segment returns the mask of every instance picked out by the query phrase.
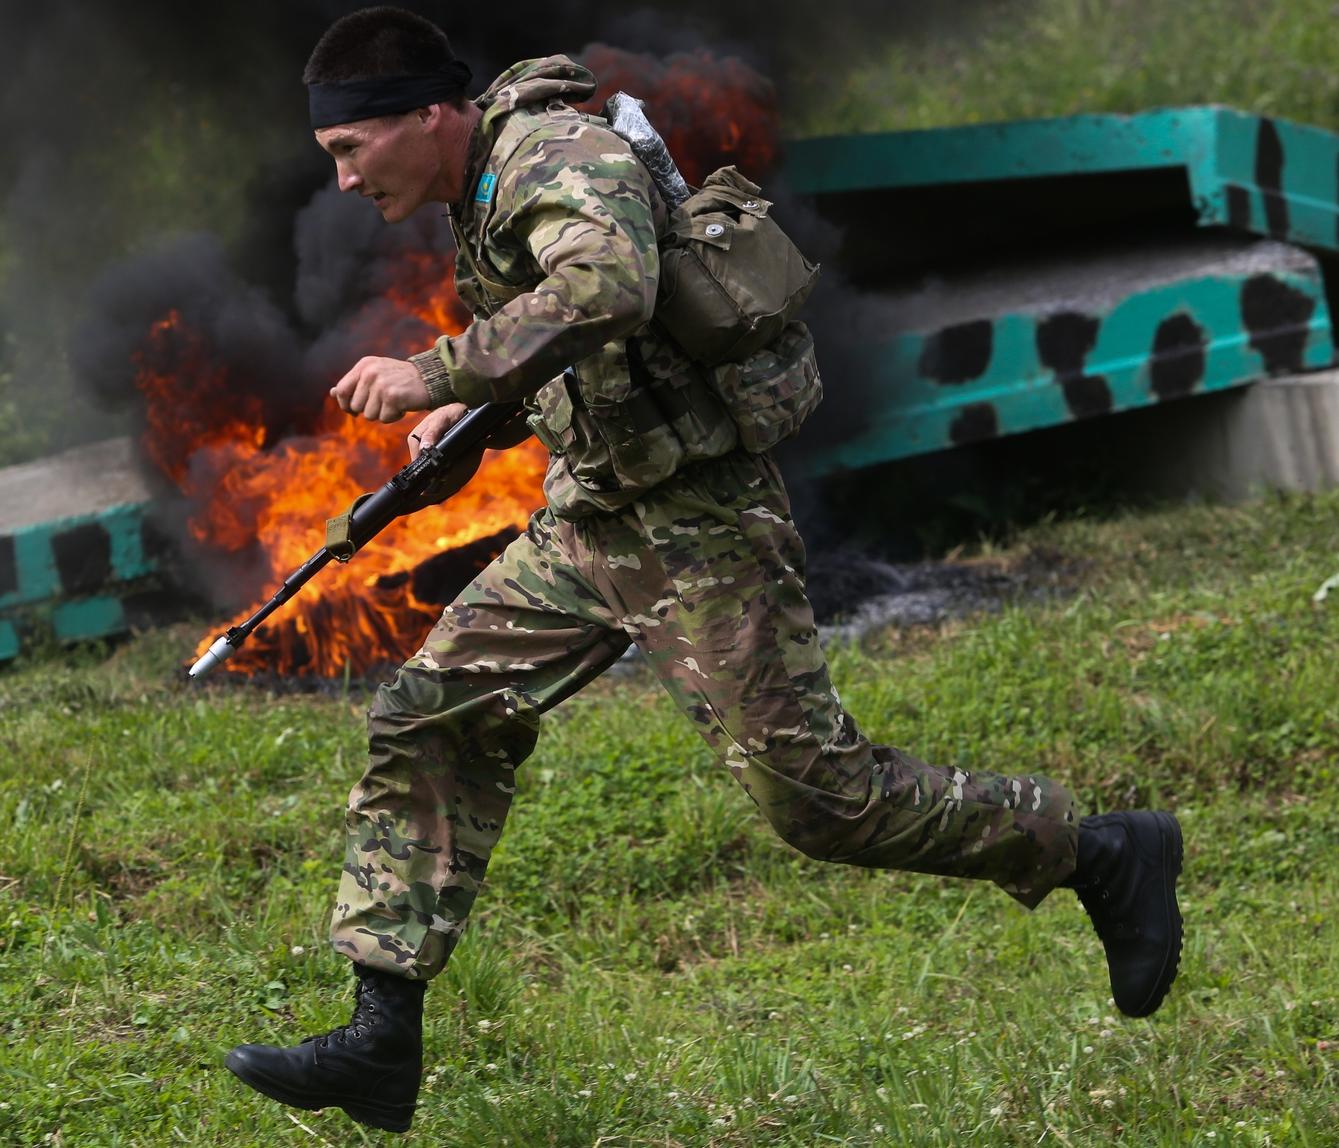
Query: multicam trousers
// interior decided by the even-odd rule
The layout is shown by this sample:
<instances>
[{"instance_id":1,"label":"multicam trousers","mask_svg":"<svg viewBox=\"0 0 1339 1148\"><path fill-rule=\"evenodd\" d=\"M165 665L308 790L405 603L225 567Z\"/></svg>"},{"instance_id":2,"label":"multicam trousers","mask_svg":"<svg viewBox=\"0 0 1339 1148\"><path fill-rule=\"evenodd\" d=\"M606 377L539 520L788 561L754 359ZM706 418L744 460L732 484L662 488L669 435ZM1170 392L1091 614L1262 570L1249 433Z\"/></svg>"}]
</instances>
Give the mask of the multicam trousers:
<instances>
[{"instance_id":1,"label":"multicam trousers","mask_svg":"<svg viewBox=\"0 0 1339 1148\"><path fill-rule=\"evenodd\" d=\"M536 744L540 715L595 678L635 642L669 694L784 839L811 857L865 866L990 879L1031 908L1074 869L1077 830L1074 802L1067 790L1043 777L1002 775L938 767L865 739L833 689L803 586L803 552L779 474L768 458L739 453L688 468L621 512L570 521L539 511L523 534L448 607L420 650L377 695L369 716L370 764L349 798L346 860L331 928L334 947L357 961L422 980L440 973L461 932L513 799L515 770Z\"/></svg>"}]
</instances>

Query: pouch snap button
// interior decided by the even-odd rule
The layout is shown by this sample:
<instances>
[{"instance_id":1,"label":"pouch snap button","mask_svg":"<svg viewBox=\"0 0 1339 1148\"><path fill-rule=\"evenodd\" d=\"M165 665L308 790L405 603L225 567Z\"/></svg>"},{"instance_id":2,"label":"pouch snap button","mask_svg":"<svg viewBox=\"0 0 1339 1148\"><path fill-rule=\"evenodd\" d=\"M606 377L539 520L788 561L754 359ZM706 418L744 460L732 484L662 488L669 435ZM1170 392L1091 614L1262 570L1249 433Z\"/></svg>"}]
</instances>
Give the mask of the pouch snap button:
<instances>
[{"instance_id":1,"label":"pouch snap button","mask_svg":"<svg viewBox=\"0 0 1339 1148\"><path fill-rule=\"evenodd\" d=\"M759 207L759 203L755 200L749 200L743 203L743 208L750 210L756 209Z\"/></svg>"},{"instance_id":2,"label":"pouch snap button","mask_svg":"<svg viewBox=\"0 0 1339 1148\"><path fill-rule=\"evenodd\" d=\"M721 236L725 231L724 225L717 223L713 223L706 226L704 230L706 235L713 238Z\"/></svg>"}]
</instances>

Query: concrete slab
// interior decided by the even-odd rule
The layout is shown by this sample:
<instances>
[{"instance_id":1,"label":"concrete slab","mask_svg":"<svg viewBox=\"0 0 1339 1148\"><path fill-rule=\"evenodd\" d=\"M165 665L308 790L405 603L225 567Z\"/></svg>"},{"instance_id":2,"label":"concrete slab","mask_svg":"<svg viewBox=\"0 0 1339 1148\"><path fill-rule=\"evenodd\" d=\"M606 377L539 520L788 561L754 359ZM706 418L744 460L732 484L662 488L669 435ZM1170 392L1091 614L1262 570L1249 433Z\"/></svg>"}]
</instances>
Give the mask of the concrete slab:
<instances>
[{"instance_id":1,"label":"concrete slab","mask_svg":"<svg viewBox=\"0 0 1339 1148\"><path fill-rule=\"evenodd\" d=\"M32 462L0 469L0 536L45 522L94 515L116 506L149 502L152 494L136 463L133 442L128 436L82 446Z\"/></svg>"},{"instance_id":2,"label":"concrete slab","mask_svg":"<svg viewBox=\"0 0 1339 1148\"><path fill-rule=\"evenodd\" d=\"M1125 238L1055 251L1039 250L1022 257L928 276L863 296L858 333L872 344L909 331L927 333L982 319L995 322L1012 315L1042 317L1062 311L1101 315L1138 295L1203 279L1245 281L1264 274L1321 278L1318 262L1310 252L1287 244L1219 232L1194 232L1181 236L1159 235L1138 244Z\"/></svg>"},{"instance_id":3,"label":"concrete slab","mask_svg":"<svg viewBox=\"0 0 1339 1148\"><path fill-rule=\"evenodd\" d=\"M1267 380L1212 399L1165 406L1157 423L1144 426L1143 454L1148 482L1160 493L1176 495L1194 494L1233 502L1264 490L1317 491L1339 486L1339 369Z\"/></svg>"},{"instance_id":4,"label":"concrete slab","mask_svg":"<svg viewBox=\"0 0 1339 1148\"><path fill-rule=\"evenodd\" d=\"M1314 255L1289 245L1213 232L1133 243L1127 239L952 272L865 296L847 352L847 374L860 380L863 396L860 418L838 426L821 409L814 424L822 441L805 448L803 465L809 475L820 476L1048 428L1206 395L1281 374L1327 369L1336 362L1323 270ZM839 378L829 382L836 409L850 409Z\"/></svg>"},{"instance_id":5,"label":"concrete slab","mask_svg":"<svg viewBox=\"0 0 1339 1148\"><path fill-rule=\"evenodd\" d=\"M990 188L989 196L1014 183L1035 187L1050 178L1088 177L1090 188L1129 177L1174 176L1181 205L1200 226L1225 226L1307 246L1336 250L1338 134L1313 127L1211 105L1153 109L1132 115L1096 114L789 141L785 174L792 189L802 194L834 196L865 191L894 192L927 187L940 194L955 187Z\"/></svg>"},{"instance_id":6,"label":"concrete slab","mask_svg":"<svg viewBox=\"0 0 1339 1148\"><path fill-rule=\"evenodd\" d=\"M47 458L0 470L0 663L17 656L31 633L51 632L61 642L92 640L124 633L132 624L136 603L159 584L161 540L147 518L153 492L137 466L132 439L118 438L75 448Z\"/></svg>"}]
</instances>

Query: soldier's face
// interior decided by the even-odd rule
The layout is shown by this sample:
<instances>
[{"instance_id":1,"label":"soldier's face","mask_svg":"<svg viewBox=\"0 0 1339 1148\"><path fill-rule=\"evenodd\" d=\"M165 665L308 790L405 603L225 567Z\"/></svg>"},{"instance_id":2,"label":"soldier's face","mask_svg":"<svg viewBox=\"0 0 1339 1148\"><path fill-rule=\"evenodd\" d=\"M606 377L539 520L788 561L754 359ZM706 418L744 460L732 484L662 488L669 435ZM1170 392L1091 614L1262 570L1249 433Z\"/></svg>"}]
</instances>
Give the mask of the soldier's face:
<instances>
[{"instance_id":1,"label":"soldier's face","mask_svg":"<svg viewBox=\"0 0 1339 1148\"><path fill-rule=\"evenodd\" d=\"M450 182L434 125L438 119L437 109L421 109L401 115L377 118L319 129L315 132L317 143L334 158L340 190L356 192L373 203L388 223L403 220L424 203L441 198Z\"/></svg>"}]
</instances>

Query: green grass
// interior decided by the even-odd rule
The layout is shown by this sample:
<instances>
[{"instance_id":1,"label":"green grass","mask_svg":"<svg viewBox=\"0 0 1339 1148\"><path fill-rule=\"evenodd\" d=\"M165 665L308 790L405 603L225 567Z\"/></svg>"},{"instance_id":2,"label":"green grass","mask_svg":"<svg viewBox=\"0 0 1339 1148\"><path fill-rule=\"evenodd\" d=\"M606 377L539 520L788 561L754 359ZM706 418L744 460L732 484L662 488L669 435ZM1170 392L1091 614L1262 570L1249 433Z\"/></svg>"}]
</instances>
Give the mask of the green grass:
<instances>
[{"instance_id":1,"label":"green grass","mask_svg":"<svg viewBox=\"0 0 1339 1148\"><path fill-rule=\"evenodd\" d=\"M1334 66L1334 9L1329 0L1198 0L1182 5L1156 0L1009 0L976 6L954 27L933 20L922 35L890 41L856 64L816 63L812 74L798 76L792 135L879 131L1093 112L1133 112L1156 106L1219 103L1339 129L1339 71Z\"/></svg>"},{"instance_id":2,"label":"green grass","mask_svg":"<svg viewBox=\"0 0 1339 1148\"><path fill-rule=\"evenodd\" d=\"M28 1145L332 1145L400 1143L454 1146L1055 1145L1331 1145L1339 1143L1339 940L1334 873L1339 863L1339 596L1317 603L1313 591L1339 568L1339 496L1270 498L1232 509L1188 508L1032 528L989 557L1007 563L1039 549L1086 560L1073 595L925 630L889 631L831 653L841 694L871 733L943 762L1044 769L1071 783L1093 808L1148 804L1175 809L1186 828L1186 948L1181 979L1153 1021L1121 1020L1110 1005L1099 944L1073 898L1063 892L1029 915L991 886L822 866L781 846L647 678L602 681L550 716L465 942L428 997L428 1073L414 1131L400 1140L359 1129L338 1112L296 1113L248 1092L220 1067L225 1050L243 1040L291 1041L348 1019L348 967L323 944L339 861L342 804L361 767L363 696L274 696L255 689L186 685L172 671L211 623L148 634L105 655L44 656L0 675L0 1080L0 1143Z\"/></svg>"}]
</instances>

